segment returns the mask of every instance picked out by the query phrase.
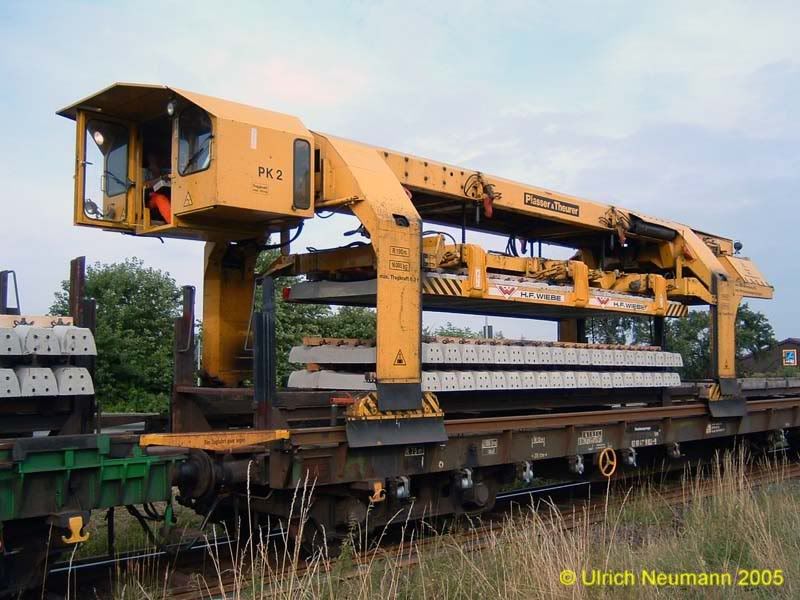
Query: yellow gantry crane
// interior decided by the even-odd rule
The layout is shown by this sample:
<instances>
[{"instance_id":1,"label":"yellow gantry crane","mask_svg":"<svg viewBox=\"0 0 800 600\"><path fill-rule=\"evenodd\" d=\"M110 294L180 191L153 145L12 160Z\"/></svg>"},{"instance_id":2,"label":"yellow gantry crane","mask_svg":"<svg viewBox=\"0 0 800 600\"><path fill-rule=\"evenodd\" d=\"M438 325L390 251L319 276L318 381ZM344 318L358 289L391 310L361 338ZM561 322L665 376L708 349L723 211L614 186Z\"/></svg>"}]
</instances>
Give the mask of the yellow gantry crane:
<instances>
[{"instance_id":1,"label":"yellow gantry crane","mask_svg":"<svg viewBox=\"0 0 800 600\"><path fill-rule=\"evenodd\" d=\"M225 386L240 386L252 368L243 352L250 329L255 278L265 275L306 274L308 282L287 294L294 301L373 305L378 308L374 392L368 395L369 412L378 416L441 416L434 397L421 391L421 313L425 309L558 320L560 341L582 342L586 317L621 313L655 318L656 331L663 331L663 318L686 316L689 305L711 306L713 381L709 386L709 405L714 416L742 416L744 407L735 372L735 318L742 297L771 298L774 290L733 240L614 205L595 202L452 165L309 131L298 118L166 86L117 83L58 112L76 121L75 224L138 235L205 240L203 373L206 381ZM322 211L354 214L369 242L305 254L289 254L290 231ZM270 234L279 234L284 253L264 274L255 273L255 261ZM465 241L466 230L509 236L508 251L500 255ZM548 259L533 252L542 244L563 246L575 250L570 260ZM461 241L427 229L438 224L462 229Z\"/></svg>"}]
</instances>

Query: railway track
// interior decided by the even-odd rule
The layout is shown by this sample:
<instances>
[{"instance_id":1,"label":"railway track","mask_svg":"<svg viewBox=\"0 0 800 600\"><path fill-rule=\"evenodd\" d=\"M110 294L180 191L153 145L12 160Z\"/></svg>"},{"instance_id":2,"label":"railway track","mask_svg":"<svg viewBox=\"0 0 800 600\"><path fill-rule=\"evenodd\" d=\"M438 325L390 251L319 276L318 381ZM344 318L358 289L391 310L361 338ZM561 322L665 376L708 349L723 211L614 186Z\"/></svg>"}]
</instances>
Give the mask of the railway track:
<instances>
[{"instance_id":1,"label":"railway track","mask_svg":"<svg viewBox=\"0 0 800 600\"><path fill-rule=\"evenodd\" d=\"M449 534L450 541L469 552L475 552L489 547L496 542L499 531L509 523L508 505L512 503L529 505L537 501L547 503L542 517L566 529L591 526L602 522L621 509L630 494L624 493L618 494L619 499L610 501L609 490L622 490L624 486L653 483L651 479L636 477L629 480L612 480L608 482L584 481L506 492L497 496L498 507L481 517L480 524L462 532ZM353 569L336 577L357 577L377 561L390 560L395 568L409 568L419 563L421 554L439 541L436 534L388 544L357 554L353 557ZM196 584L171 587L167 596L173 600L213 600L225 598L247 587L250 579L247 574L228 572L213 573L213 580L202 587ZM663 506L676 507L712 496L720 490L719 484L707 479L686 481L682 479L654 489ZM800 464L784 464L750 468L746 474L747 484L753 488L781 481L800 478ZM291 578L301 578L312 568L328 571L334 568L335 561L327 560L312 566L303 561L286 566L272 565L267 595L280 595L282 583ZM563 496L581 492L585 494L576 500L564 500ZM590 493L598 489L604 493L597 495Z\"/></svg>"},{"instance_id":2,"label":"railway track","mask_svg":"<svg viewBox=\"0 0 800 600\"><path fill-rule=\"evenodd\" d=\"M187 573L201 565L210 548L226 548L236 543L226 535L209 540L205 536L188 546L184 543L171 544L158 548L119 553L114 556L94 557L63 561L53 564L48 570L48 588L65 589L69 586L94 590L108 588L110 581L138 563L149 562L172 570L180 580L190 579ZM511 491L498 495L497 502L503 502L523 496L532 498L568 493L581 490L587 490L598 482L586 481L569 482ZM187 598L198 597L196 589L182 590L180 585L174 588L176 598L184 597L180 594L187 594ZM264 539L270 539L281 542L285 534L280 530L275 529L266 533Z\"/></svg>"},{"instance_id":3,"label":"railway track","mask_svg":"<svg viewBox=\"0 0 800 600\"><path fill-rule=\"evenodd\" d=\"M663 421L662 432L672 435L677 430L675 423L682 419L700 431L709 432L707 409L702 403L688 403L662 407L631 407L609 411L592 411L485 418L456 419L445 422L453 443L469 444L472 436L493 436L509 448L512 438L549 435L564 428L563 436L575 436L574 428L590 426L608 428L608 442L615 447L624 447L634 442L625 442L627 426L633 423L651 423ZM92 587L93 582L106 587L116 576L129 570L128 566L147 561L162 564L176 575L175 580L188 581L198 562L192 556L200 556L208 562L208 544L203 540L174 555L178 547L152 549L145 553L131 553L111 558L81 560L71 565L60 563L48 570L48 580L58 582L55 586L48 585L48 589L66 589L67 584ZM771 430L797 422L800 406L797 398L772 398L747 402L754 425L747 425L757 431ZM294 441L300 448L324 445L337 445L346 442L344 427L330 426L298 429L291 432L298 438ZM527 504L535 498L554 497L583 488L591 489L591 484L583 482L533 489L509 491L498 495L498 502L507 503L524 499ZM750 430L741 425L737 430L711 430L718 435L746 433ZM539 440L532 438L523 446L530 447ZM177 586L174 593L183 594L186 587ZM227 546L226 540L216 540L217 547ZM570 505L560 506L562 513L570 511ZM492 521L492 517L484 514L482 518L485 523ZM218 582L215 587L224 588L227 584ZM217 563L215 570L228 568ZM498 518L489 525L496 529ZM280 533L272 532L266 535L279 537ZM472 531L472 536L479 535L480 529ZM723 422L719 427L728 428L729 424ZM569 440L569 445L574 447L575 440ZM645 470L639 469L636 473L642 474Z\"/></svg>"}]
</instances>

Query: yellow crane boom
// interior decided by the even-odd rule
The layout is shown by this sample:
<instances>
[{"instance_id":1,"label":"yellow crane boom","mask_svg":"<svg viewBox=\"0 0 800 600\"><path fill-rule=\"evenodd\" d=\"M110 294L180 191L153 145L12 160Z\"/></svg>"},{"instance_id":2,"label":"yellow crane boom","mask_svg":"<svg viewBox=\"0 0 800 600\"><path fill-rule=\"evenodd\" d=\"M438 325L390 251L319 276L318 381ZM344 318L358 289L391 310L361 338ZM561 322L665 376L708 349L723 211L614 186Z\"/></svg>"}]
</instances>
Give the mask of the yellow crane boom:
<instances>
[{"instance_id":1,"label":"yellow crane boom","mask_svg":"<svg viewBox=\"0 0 800 600\"><path fill-rule=\"evenodd\" d=\"M289 256L289 249L267 272L305 274L314 280L290 300L373 304L377 307L376 394L380 411L419 411L424 405L420 382L421 315L423 307L557 319L562 341L580 341L581 320L592 314L625 313L663 318L684 316L689 305L711 306L713 375L716 383L710 399L717 415L742 413L735 373L735 317L742 297L772 298L773 289L732 240L614 205L599 203L467 169L310 131L296 118L167 86L115 84L58 112L77 121L74 223L142 235L206 240L203 367L207 378L233 387L247 377L248 365L241 360L251 317L255 258L272 231L288 241L288 231L320 211L350 212L357 217L370 244ZM510 236L508 254L496 255L476 245L424 232L423 222ZM519 241L528 249L541 242L574 248L571 260L555 260L516 251ZM92 199L90 167L99 161L99 195Z\"/></svg>"}]
</instances>

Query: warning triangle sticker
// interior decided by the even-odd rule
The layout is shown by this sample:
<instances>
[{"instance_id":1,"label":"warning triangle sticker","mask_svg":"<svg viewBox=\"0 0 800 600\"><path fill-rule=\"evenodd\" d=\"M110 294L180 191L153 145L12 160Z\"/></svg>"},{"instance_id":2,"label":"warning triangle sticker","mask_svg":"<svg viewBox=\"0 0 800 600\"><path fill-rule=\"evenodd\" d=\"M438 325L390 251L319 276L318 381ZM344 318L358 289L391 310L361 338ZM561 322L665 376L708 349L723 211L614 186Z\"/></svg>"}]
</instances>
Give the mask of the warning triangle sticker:
<instances>
[{"instance_id":1,"label":"warning triangle sticker","mask_svg":"<svg viewBox=\"0 0 800 600\"><path fill-rule=\"evenodd\" d=\"M193 204L190 193L189 194L188 190L183 204L184 207L190 206Z\"/></svg>"},{"instance_id":2,"label":"warning triangle sticker","mask_svg":"<svg viewBox=\"0 0 800 600\"><path fill-rule=\"evenodd\" d=\"M406 361L402 352L402 350L398 350L398 352L394 361L394 366L406 366Z\"/></svg>"}]
</instances>

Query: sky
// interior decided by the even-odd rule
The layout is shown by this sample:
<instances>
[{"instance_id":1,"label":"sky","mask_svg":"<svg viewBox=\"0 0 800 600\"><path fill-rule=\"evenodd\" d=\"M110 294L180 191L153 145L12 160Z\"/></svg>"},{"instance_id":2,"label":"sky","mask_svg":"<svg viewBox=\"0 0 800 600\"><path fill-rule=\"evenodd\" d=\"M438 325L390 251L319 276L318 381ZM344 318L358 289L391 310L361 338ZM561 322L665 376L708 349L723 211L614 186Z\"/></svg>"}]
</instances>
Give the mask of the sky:
<instances>
[{"instance_id":1,"label":"sky","mask_svg":"<svg viewBox=\"0 0 800 600\"><path fill-rule=\"evenodd\" d=\"M0 267L17 270L25 313L46 312L72 257L85 254L88 261L114 262L132 255L171 274L179 284L202 286L202 243L137 238L72 226L74 125L54 111L117 81L161 83L297 115L309 129L367 142L683 222L699 229L737 239L776 289L773 301L750 301L751 306L768 314L779 338L800 335L794 308L800 289L798 258L800 165L800 2L612 2L193 2L0 2L0 107L5 117L0 142L0 180L4 181L0 225ZM340 245L342 231L352 226L345 218L334 222L310 221L297 247ZM526 336L552 337L553 326L525 325ZM519 327L499 318L495 326L511 336ZM435 325L448 317L426 315L426 322ZM483 319L451 320L479 327Z\"/></svg>"}]
</instances>

